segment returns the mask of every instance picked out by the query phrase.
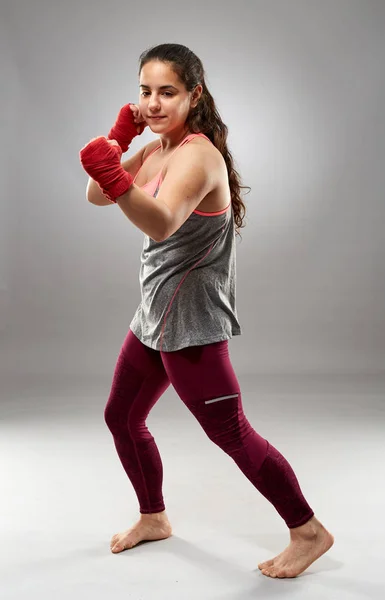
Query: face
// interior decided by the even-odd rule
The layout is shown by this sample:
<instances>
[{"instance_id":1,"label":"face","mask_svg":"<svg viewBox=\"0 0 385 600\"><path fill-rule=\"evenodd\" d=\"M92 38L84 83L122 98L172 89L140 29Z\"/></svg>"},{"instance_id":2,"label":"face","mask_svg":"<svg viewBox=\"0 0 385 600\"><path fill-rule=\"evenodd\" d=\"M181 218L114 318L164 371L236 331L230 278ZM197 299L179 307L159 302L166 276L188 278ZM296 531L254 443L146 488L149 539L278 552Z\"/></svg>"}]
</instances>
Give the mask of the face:
<instances>
[{"instance_id":1,"label":"face","mask_svg":"<svg viewBox=\"0 0 385 600\"><path fill-rule=\"evenodd\" d=\"M139 101L139 108L142 115L149 126L155 132L161 134L183 127L190 110L196 106L203 89L201 85L198 85L193 92L187 92L184 84L180 82L177 75L168 64L158 61L152 61L144 65L140 73L139 86L140 84ZM162 117L158 119L152 118L157 116Z\"/></svg>"}]
</instances>

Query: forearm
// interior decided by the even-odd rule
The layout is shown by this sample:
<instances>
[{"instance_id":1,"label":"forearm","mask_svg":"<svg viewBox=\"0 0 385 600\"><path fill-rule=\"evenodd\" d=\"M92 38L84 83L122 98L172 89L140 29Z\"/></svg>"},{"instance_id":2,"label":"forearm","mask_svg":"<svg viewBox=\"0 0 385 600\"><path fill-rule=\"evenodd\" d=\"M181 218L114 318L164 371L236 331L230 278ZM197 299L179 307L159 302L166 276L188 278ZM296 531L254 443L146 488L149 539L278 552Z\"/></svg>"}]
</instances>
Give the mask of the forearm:
<instances>
[{"instance_id":1,"label":"forearm","mask_svg":"<svg viewBox=\"0 0 385 600\"><path fill-rule=\"evenodd\" d=\"M80 152L80 159L83 167L90 177L87 186L87 199L93 204L103 206L116 203L131 222L152 239L158 242L162 241L168 229L170 211L167 205L158 199L156 199L133 183L133 172L137 172L142 162L143 149L138 152L130 163L130 169L124 168L120 162L121 150L117 143L113 143L100 135L87 144ZM109 198L114 201L110 202Z\"/></svg>"},{"instance_id":2,"label":"forearm","mask_svg":"<svg viewBox=\"0 0 385 600\"><path fill-rule=\"evenodd\" d=\"M116 202L128 219L142 231L155 241L162 241L164 233L167 229L168 215L168 206L163 202L154 198L150 195L142 190L139 186L132 184L126 193L117 198Z\"/></svg>"}]
</instances>

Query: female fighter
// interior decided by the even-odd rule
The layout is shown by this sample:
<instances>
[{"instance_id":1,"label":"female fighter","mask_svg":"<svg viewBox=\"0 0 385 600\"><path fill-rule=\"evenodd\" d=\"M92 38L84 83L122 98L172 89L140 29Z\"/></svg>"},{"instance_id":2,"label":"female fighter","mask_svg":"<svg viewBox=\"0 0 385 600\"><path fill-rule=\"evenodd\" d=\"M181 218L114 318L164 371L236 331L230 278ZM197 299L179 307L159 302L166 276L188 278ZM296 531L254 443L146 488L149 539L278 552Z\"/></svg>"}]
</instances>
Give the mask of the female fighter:
<instances>
[{"instance_id":1,"label":"female fighter","mask_svg":"<svg viewBox=\"0 0 385 600\"><path fill-rule=\"evenodd\" d=\"M156 442L145 424L149 412L170 384L213 442L229 455L252 484L275 508L289 529L290 543L281 554L259 565L261 572L270 577L296 577L333 545L333 537L317 519L304 496L291 466L277 449L253 429L243 411L240 386L229 357L228 340L241 333L236 307L236 234L242 225L243 202L240 197L240 180L226 143L227 131L205 82L205 74L201 61L190 49L178 44L161 44L143 53L140 58L138 104L124 105L108 136L93 139L80 152L81 163L90 177L87 188L87 199L95 205L117 205L134 225L144 233L140 273L141 300L119 353L105 413L105 421L111 432L119 458L138 498L140 517L135 526L113 536L110 547L113 554L131 548L141 541L165 539L171 535L171 526L166 513L162 490L163 466ZM147 125L157 137L121 164L121 157L135 136L141 134Z\"/></svg>"}]
</instances>

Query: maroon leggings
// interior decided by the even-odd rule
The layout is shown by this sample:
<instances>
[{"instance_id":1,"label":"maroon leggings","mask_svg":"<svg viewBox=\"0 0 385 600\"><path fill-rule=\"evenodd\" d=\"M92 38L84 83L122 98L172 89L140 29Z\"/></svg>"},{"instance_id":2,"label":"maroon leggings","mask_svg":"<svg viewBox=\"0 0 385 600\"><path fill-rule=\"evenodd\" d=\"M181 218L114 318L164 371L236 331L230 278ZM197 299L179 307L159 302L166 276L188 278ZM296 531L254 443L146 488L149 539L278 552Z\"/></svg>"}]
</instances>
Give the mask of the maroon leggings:
<instances>
[{"instance_id":1,"label":"maroon leggings","mask_svg":"<svg viewBox=\"0 0 385 600\"><path fill-rule=\"evenodd\" d=\"M290 529L306 523L314 514L303 495L296 477L291 467L284 457L252 428L243 411L240 387L229 358L227 340L206 345L189 347L173 352L162 352L147 347L129 330L120 352L115 369L111 390L104 414L106 423L112 434L118 455L138 497L140 512L144 514L162 512L165 508L162 492L163 469L161 458L153 437L146 426L146 419L151 409L171 383L179 396L203 428L208 437L231 457L249 480L274 506Z\"/></svg>"}]
</instances>

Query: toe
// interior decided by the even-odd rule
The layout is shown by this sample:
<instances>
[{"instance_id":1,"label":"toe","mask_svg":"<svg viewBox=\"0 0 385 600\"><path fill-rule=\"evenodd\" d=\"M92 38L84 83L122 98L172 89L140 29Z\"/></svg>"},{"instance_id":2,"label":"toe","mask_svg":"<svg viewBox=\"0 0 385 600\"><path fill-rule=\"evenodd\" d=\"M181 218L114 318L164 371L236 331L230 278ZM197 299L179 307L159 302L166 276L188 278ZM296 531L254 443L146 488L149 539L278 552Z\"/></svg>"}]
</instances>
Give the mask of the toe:
<instances>
[{"instance_id":1,"label":"toe","mask_svg":"<svg viewBox=\"0 0 385 600\"><path fill-rule=\"evenodd\" d=\"M287 576L285 572L286 571L281 570L279 571L277 571L276 576L279 578L286 578Z\"/></svg>"},{"instance_id":2,"label":"toe","mask_svg":"<svg viewBox=\"0 0 385 600\"><path fill-rule=\"evenodd\" d=\"M273 565L274 561L274 559L270 559L270 560L263 562L258 565L258 568L261 570L270 566Z\"/></svg>"},{"instance_id":3,"label":"toe","mask_svg":"<svg viewBox=\"0 0 385 600\"><path fill-rule=\"evenodd\" d=\"M264 570L268 572L268 576L273 578L277 577L277 569L275 565L271 565L271 566Z\"/></svg>"},{"instance_id":4,"label":"toe","mask_svg":"<svg viewBox=\"0 0 385 600\"><path fill-rule=\"evenodd\" d=\"M293 569L286 565L276 567L277 577L282 578L292 578L297 576L297 574Z\"/></svg>"},{"instance_id":5,"label":"toe","mask_svg":"<svg viewBox=\"0 0 385 600\"><path fill-rule=\"evenodd\" d=\"M117 540L113 543L111 545L111 550L113 553L117 553L122 551L124 549L124 545L121 541Z\"/></svg>"}]
</instances>

